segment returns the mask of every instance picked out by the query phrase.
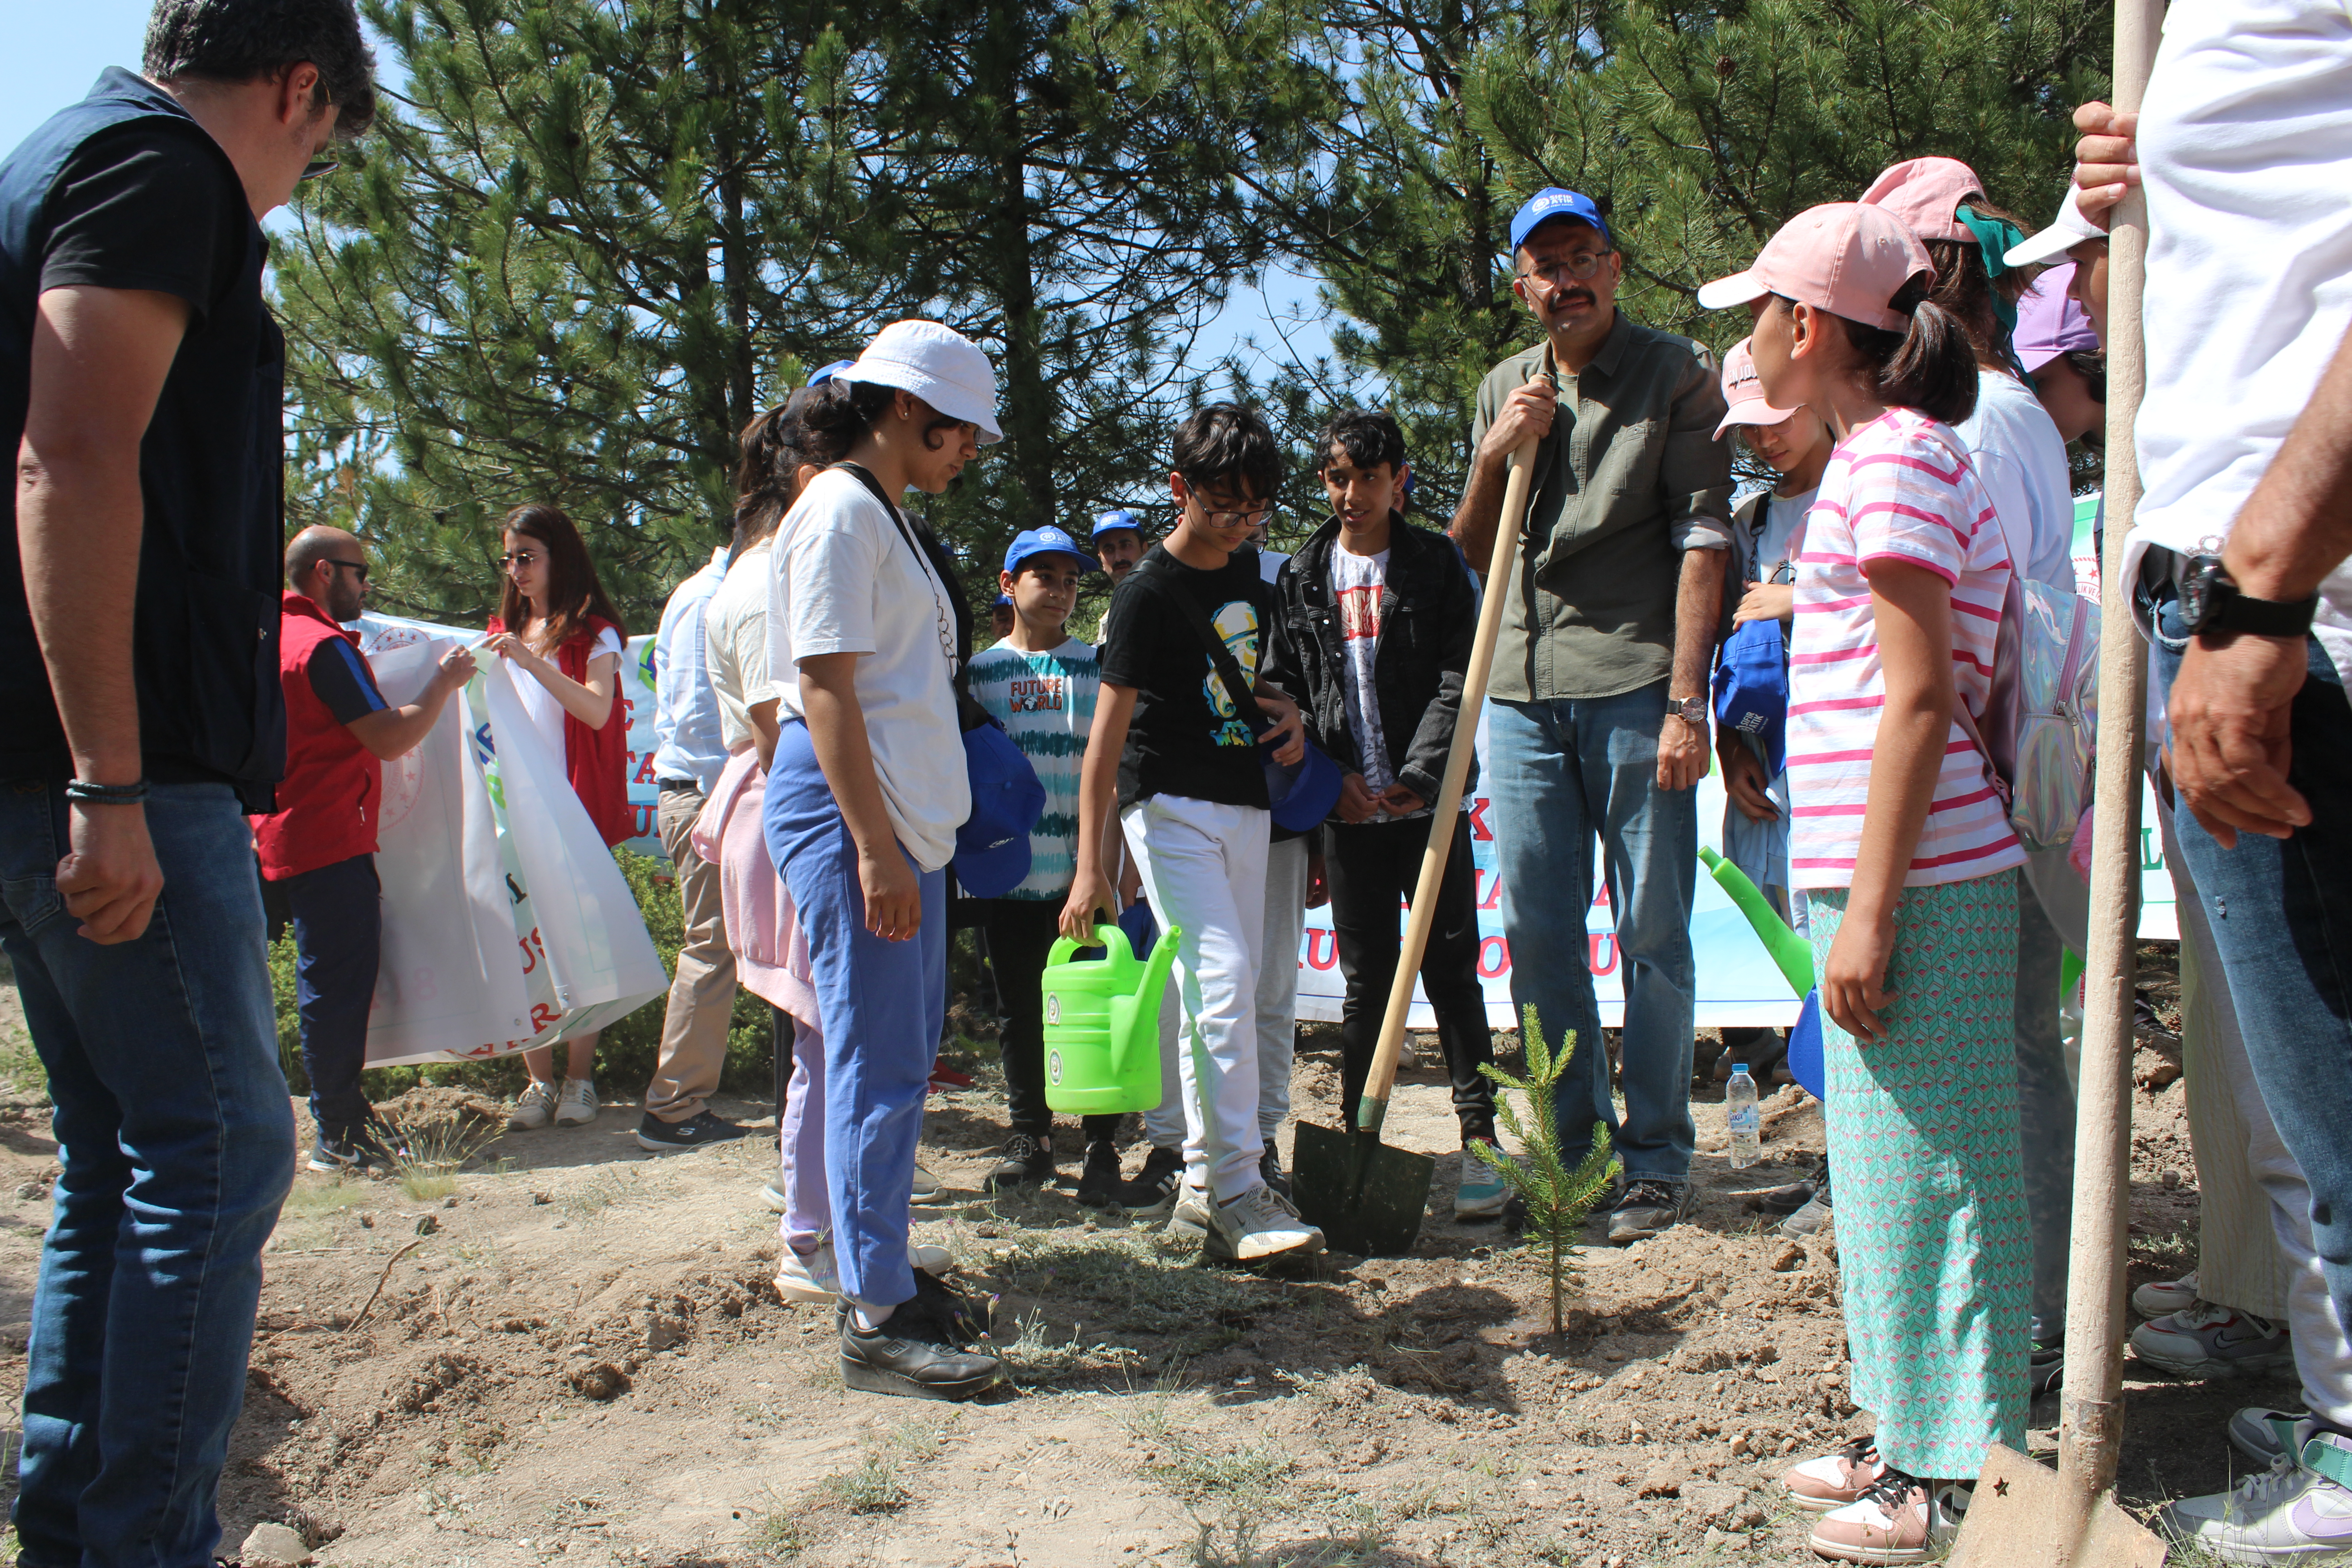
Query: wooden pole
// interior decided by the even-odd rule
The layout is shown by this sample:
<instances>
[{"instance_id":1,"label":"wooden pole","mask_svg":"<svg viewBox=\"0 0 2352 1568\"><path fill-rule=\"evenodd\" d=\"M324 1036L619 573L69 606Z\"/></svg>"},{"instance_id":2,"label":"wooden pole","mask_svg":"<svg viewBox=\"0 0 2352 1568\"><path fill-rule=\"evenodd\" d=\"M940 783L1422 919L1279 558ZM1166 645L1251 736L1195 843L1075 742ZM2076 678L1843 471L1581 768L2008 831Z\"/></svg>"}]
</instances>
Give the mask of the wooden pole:
<instances>
[{"instance_id":1,"label":"wooden pole","mask_svg":"<svg viewBox=\"0 0 2352 1568\"><path fill-rule=\"evenodd\" d=\"M2133 429L2145 383L2141 312L2147 248L2146 202L2136 188L2115 212L2109 254L2104 602L2092 878L2059 1464L2060 1493L2068 1513L2063 1563L2081 1558L2098 1500L2114 1488L2123 1432L2121 1382L2129 1191L2135 949L2147 670L2145 650L2132 615L2133 586L2119 571L2140 493ZM2118 110L2137 111L2150 74L2163 13L2162 0L2119 0L2115 11L2114 103Z\"/></svg>"},{"instance_id":2,"label":"wooden pole","mask_svg":"<svg viewBox=\"0 0 2352 1568\"><path fill-rule=\"evenodd\" d=\"M1388 1003L1359 1108L1358 1131L1378 1132L1391 1093L1413 988L1432 926L1454 837L1454 816L1459 809L1499 632L1502 609L1517 574L1520 539L1531 494L1534 457L1540 439L1531 437L1512 454L1469 664L1465 671L1456 727L1453 735ZM1549 346L1537 379L1555 380L1553 357Z\"/></svg>"}]
</instances>

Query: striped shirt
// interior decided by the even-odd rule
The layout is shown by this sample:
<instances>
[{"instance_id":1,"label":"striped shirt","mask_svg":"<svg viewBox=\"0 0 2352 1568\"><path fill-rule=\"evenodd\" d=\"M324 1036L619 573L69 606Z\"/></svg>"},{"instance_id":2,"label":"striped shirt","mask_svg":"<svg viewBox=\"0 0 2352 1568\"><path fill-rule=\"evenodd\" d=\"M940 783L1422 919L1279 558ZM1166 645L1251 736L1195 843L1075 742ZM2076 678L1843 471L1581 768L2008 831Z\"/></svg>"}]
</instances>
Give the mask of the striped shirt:
<instances>
[{"instance_id":1,"label":"striped shirt","mask_svg":"<svg viewBox=\"0 0 2352 1568\"><path fill-rule=\"evenodd\" d=\"M1798 889L1852 886L1885 689L1866 564L1891 558L1924 566L1950 582L1957 698L1980 719L1988 700L1994 643L2012 563L1990 500L1950 430L1912 409L1897 408L1852 433L1832 456L1807 522L1797 570L1787 759L1792 801L1791 880ZM1931 805L1904 885L1937 885L1990 875L2022 863L2025 856L1992 785L1985 759L1956 721L1950 726Z\"/></svg>"},{"instance_id":2,"label":"striped shirt","mask_svg":"<svg viewBox=\"0 0 2352 1568\"><path fill-rule=\"evenodd\" d=\"M998 720L1032 764L1047 798L1031 835L1032 865L1029 876L1003 897L1037 900L1064 899L1074 883L1081 763L1095 711L1099 681L1097 648L1074 638L1047 653L1029 653L1003 641L974 657L969 667L971 694L989 714Z\"/></svg>"}]
</instances>

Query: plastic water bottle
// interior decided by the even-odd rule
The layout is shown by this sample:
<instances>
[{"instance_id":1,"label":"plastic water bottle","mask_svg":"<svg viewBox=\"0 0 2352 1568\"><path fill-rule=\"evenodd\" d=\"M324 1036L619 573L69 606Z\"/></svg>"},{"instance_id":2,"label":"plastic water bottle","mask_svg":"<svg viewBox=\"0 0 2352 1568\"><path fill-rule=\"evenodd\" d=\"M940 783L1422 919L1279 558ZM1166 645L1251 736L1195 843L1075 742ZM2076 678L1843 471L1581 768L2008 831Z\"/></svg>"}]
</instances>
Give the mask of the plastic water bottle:
<instances>
[{"instance_id":1,"label":"plastic water bottle","mask_svg":"<svg viewBox=\"0 0 2352 1568\"><path fill-rule=\"evenodd\" d=\"M1729 1164L1736 1169L1755 1165L1759 1161L1760 1122L1758 1089L1745 1063L1735 1063L1727 1087L1726 1099L1729 1136Z\"/></svg>"}]
</instances>

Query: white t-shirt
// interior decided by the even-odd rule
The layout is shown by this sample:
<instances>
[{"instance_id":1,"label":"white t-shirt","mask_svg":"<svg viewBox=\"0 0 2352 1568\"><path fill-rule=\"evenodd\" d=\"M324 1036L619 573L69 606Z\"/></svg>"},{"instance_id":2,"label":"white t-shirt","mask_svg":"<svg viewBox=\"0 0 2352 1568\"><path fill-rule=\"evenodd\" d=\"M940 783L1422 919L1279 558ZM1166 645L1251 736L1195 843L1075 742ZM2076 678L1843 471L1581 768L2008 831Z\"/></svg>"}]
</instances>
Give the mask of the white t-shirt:
<instances>
[{"instance_id":1,"label":"white t-shirt","mask_svg":"<svg viewBox=\"0 0 2352 1568\"><path fill-rule=\"evenodd\" d=\"M2352 321L2352 19L2340 0L2205 0L2169 8L2139 125L2138 153L2149 213L2150 245L2143 313L2147 382L2136 428L2143 494L2126 548L2128 574L2151 543L2183 552L2216 552L2299 415ZM2352 669L2352 573L2341 563L2322 584L2315 631L2340 671Z\"/></svg>"},{"instance_id":2,"label":"white t-shirt","mask_svg":"<svg viewBox=\"0 0 2352 1568\"><path fill-rule=\"evenodd\" d=\"M553 693L529 671L513 668L510 672L520 700L535 730L544 738L558 761L567 761L563 722L566 711ZM608 626L600 632L589 662L592 675L595 658L610 654L617 660L624 656L624 647L616 632ZM614 701L621 700L616 685Z\"/></svg>"},{"instance_id":3,"label":"white t-shirt","mask_svg":"<svg viewBox=\"0 0 2352 1568\"><path fill-rule=\"evenodd\" d=\"M1381 627L1381 605L1391 552L1384 550L1369 556L1355 554L1335 542L1328 555L1331 587L1339 616L1343 652L1341 677L1347 714L1369 792L1376 795L1394 783L1378 700L1375 666Z\"/></svg>"},{"instance_id":4,"label":"white t-shirt","mask_svg":"<svg viewBox=\"0 0 2352 1568\"><path fill-rule=\"evenodd\" d=\"M729 569L705 612L706 660L719 713L722 743L730 753L757 741L749 710L777 696L769 674L766 630L770 593L769 577L773 540L771 536L746 548Z\"/></svg>"},{"instance_id":5,"label":"white t-shirt","mask_svg":"<svg viewBox=\"0 0 2352 1568\"><path fill-rule=\"evenodd\" d=\"M1979 479L1992 500L2024 579L2073 593L2076 584L2072 558L2074 515L2071 472L2062 435L2031 387L2007 374L1980 367L1978 400L1971 416L1952 428L1970 455Z\"/></svg>"},{"instance_id":6,"label":"white t-shirt","mask_svg":"<svg viewBox=\"0 0 2352 1568\"><path fill-rule=\"evenodd\" d=\"M1789 497L1768 493L1765 502L1765 520L1749 559L1741 563L1746 582L1767 584L1793 581L1793 563L1802 542L1804 519L1819 492L1817 489Z\"/></svg>"},{"instance_id":7,"label":"white t-shirt","mask_svg":"<svg viewBox=\"0 0 2352 1568\"><path fill-rule=\"evenodd\" d=\"M802 718L798 662L807 658L832 653L856 653L855 682L881 793L894 830L909 854L925 871L940 869L953 858L956 832L970 814L970 789L950 677L956 619L946 590L923 557L859 479L830 468L812 480L783 522L771 553L768 645L769 673L783 715Z\"/></svg>"}]
</instances>

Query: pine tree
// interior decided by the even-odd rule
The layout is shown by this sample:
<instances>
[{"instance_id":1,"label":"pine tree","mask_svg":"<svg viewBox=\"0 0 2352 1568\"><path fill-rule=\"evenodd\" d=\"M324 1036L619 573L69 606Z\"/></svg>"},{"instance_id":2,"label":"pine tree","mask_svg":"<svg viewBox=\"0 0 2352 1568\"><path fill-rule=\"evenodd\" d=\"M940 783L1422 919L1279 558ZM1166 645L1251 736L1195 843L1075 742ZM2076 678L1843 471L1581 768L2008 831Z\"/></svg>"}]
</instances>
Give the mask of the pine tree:
<instances>
[{"instance_id":1,"label":"pine tree","mask_svg":"<svg viewBox=\"0 0 2352 1568\"><path fill-rule=\"evenodd\" d=\"M1580 1277L1576 1263L1581 1250L1576 1242L1587 1215L1609 1187L1613 1156L1605 1122L1594 1122L1591 1149L1572 1172L1561 1159L1554 1089L1580 1046L1573 1030L1565 1034L1556 1054L1545 1041L1535 1006L1524 1009L1522 1033L1528 1072L1525 1079L1510 1076L1490 1063L1479 1068L1500 1088L1520 1093L1528 1110L1524 1123L1507 1098L1497 1097L1496 1109L1503 1126L1522 1147L1517 1155L1505 1154L1486 1142L1473 1142L1468 1148L1513 1189L1527 1207L1526 1229L1541 1250L1548 1279L1553 1334L1563 1332L1563 1303L1567 1287Z\"/></svg>"}]
</instances>

